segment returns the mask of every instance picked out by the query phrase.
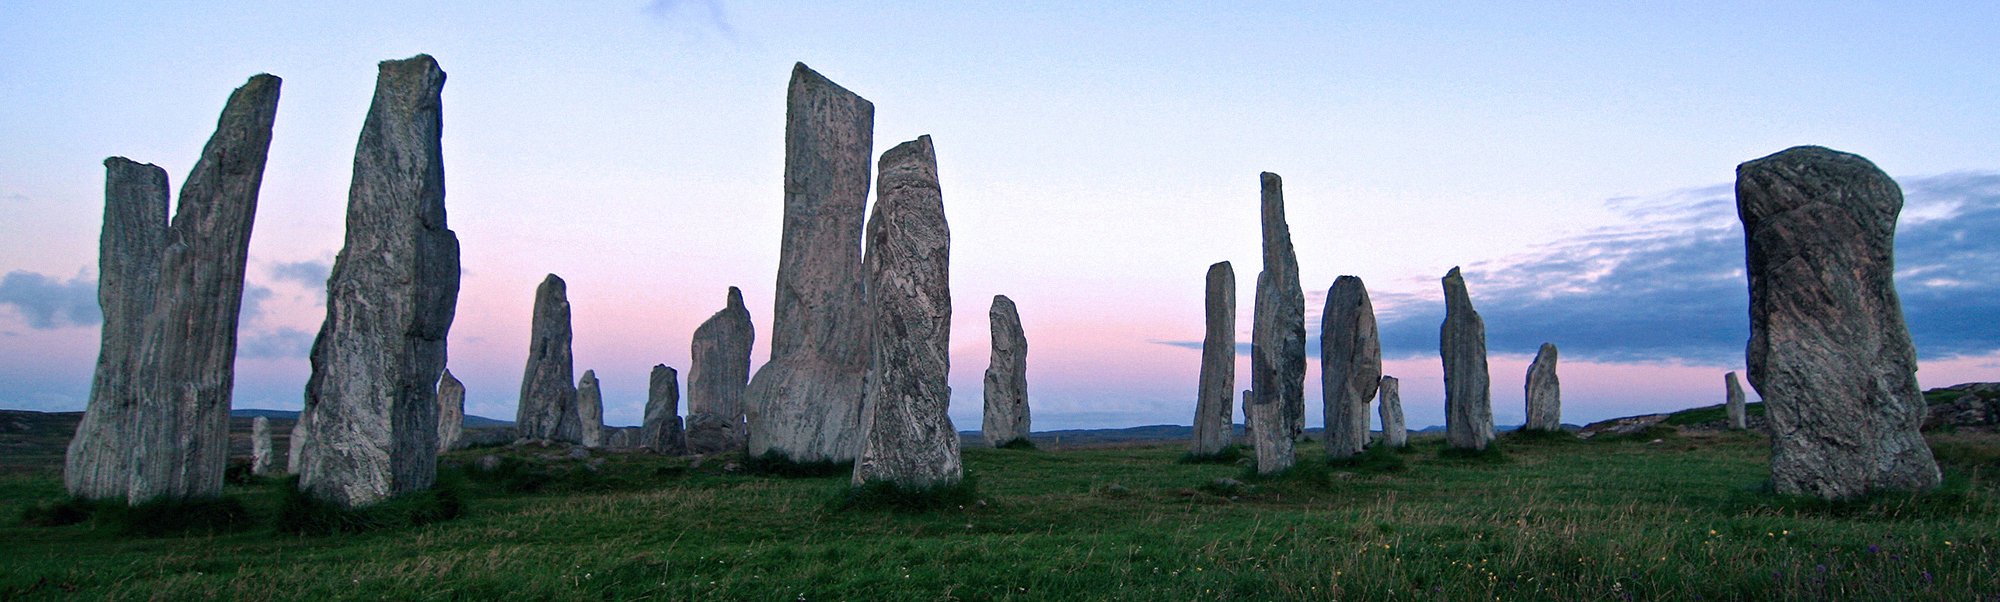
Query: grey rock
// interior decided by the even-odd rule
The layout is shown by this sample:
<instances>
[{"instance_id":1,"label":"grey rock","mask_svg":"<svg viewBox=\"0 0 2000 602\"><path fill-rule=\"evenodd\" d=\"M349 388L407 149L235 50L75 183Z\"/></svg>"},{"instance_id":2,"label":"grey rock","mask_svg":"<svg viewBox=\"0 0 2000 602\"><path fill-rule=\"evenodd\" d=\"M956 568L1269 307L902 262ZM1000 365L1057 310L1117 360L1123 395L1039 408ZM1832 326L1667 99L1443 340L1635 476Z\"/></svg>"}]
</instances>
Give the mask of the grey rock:
<instances>
[{"instance_id":1,"label":"grey rock","mask_svg":"<svg viewBox=\"0 0 2000 602\"><path fill-rule=\"evenodd\" d=\"M1561 418L1560 385L1557 371L1558 355L1557 347L1551 343L1543 343L1526 374L1524 388L1526 408L1526 420L1523 428L1556 431L1562 429Z\"/></svg>"},{"instance_id":2,"label":"grey rock","mask_svg":"<svg viewBox=\"0 0 2000 602\"><path fill-rule=\"evenodd\" d=\"M679 415L679 384L676 370L662 364L653 367L650 374L648 402L645 408L644 423L633 447L646 447L657 453L672 455L688 454L689 441L683 431L682 419Z\"/></svg>"},{"instance_id":3,"label":"grey rock","mask_svg":"<svg viewBox=\"0 0 2000 602\"><path fill-rule=\"evenodd\" d=\"M300 471L303 452L308 434L311 430L312 412L303 410L297 415L288 437L288 453L286 461L286 475L297 475Z\"/></svg>"},{"instance_id":4,"label":"grey rock","mask_svg":"<svg viewBox=\"0 0 2000 602\"><path fill-rule=\"evenodd\" d=\"M1234 431L1233 400L1236 350L1235 335L1236 312L1235 277L1231 263L1224 261L1211 265L1207 271L1205 299L1206 332L1204 339L1197 406L1194 420L1191 454L1201 456L1218 454L1233 444Z\"/></svg>"},{"instance_id":5,"label":"grey rock","mask_svg":"<svg viewBox=\"0 0 2000 602\"><path fill-rule=\"evenodd\" d=\"M1322 317L1321 357L1326 450L1328 458L1345 458L1363 453L1370 439L1369 402L1375 397L1382 378L1381 353L1375 316L1364 282L1359 277L1343 275L1338 277L1328 293Z\"/></svg>"},{"instance_id":6,"label":"grey rock","mask_svg":"<svg viewBox=\"0 0 2000 602\"><path fill-rule=\"evenodd\" d=\"M313 414L301 456L299 488L322 500L350 507L371 505L392 496L427 490L435 483L439 425L438 380L447 361L447 337L455 315L460 269L458 239L447 227L442 149L441 93L446 77L431 56L419 55L406 60L380 62L376 90L357 144L349 197L344 248L337 257L328 282L327 313L309 356L313 370L306 389L306 411Z\"/></svg>"},{"instance_id":7,"label":"grey rock","mask_svg":"<svg viewBox=\"0 0 2000 602\"><path fill-rule=\"evenodd\" d=\"M1379 399L1378 406L1382 428L1384 444L1393 449L1408 447L1408 433L1400 399L1400 383L1396 377L1384 375L1379 384Z\"/></svg>"},{"instance_id":8,"label":"grey rock","mask_svg":"<svg viewBox=\"0 0 2000 602\"><path fill-rule=\"evenodd\" d=\"M1989 393L1966 393L1949 402L1930 405L1924 429L1965 426L1985 426L2000 422L2000 397Z\"/></svg>"},{"instance_id":9,"label":"grey rock","mask_svg":"<svg viewBox=\"0 0 2000 602\"><path fill-rule=\"evenodd\" d=\"M98 299L101 311L100 350L87 408L67 449L64 471L65 486L71 496L89 499L126 499L132 477L131 451L144 390L140 377L140 342L153 306L168 225L166 212L170 201L166 171L150 164L139 164L119 156L106 159L105 209L100 239Z\"/></svg>"},{"instance_id":10,"label":"grey rock","mask_svg":"<svg viewBox=\"0 0 2000 602\"><path fill-rule=\"evenodd\" d=\"M1289 436L1296 438L1302 436L1304 425L1303 381L1306 367L1304 312L1305 307L1298 266L1285 217L1281 178L1276 173L1261 173L1261 210L1263 257L1263 270L1258 277L1253 314L1252 388L1259 398L1281 404L1282 414L1278 417Z\"/></svg>"},{"instance_id":11,"label":"grey rock","mask_svg":"<svg viewBox=\"0 0 2000 602\"><path fill-rule=\"evenodd\" d=\"M576 445L569 448L562 457L571 460L582 460L589 459L591 456L589 449L580 445Z\"/></svg>"},{"instance_id":12,"label":"grey rock","mask_svg":"<svg viewBox=\"0 0 2000 602\"><path fill-rule=\"evenodd\" d=\"M864 434L851 479L853 484L884 482L916 488L950 485L963 479L958 433L949 416L950 333L952 312L949 272L950 237L939 186L935 155L929 135L887 150L880 159L877 198L867 227L868 324L877 335L861 424Z\"/></svg>"},{"instance_id":13,"label":"grey rock","mask_svg":"<svg viewBox=\"0 0 2000 602\"><path fill-rule=\"evenodd\" d=\"M530 345L517 407L517 425L523 436L532 439L581 442L581 424L577 419L577 393L574 386L572 346L571 309L566 297L566 283L555 274L549 274L537 289L531 325Z\"/></svg>"},{"instance_id":14,"label":"grey rock","mask_svg":"<svg viewBox=\"0 0 2000 602\"><path fill-rule=\"evenodd\" d=\"M1005 295L996 295L989 310L990 337L991 345L989 367L984 374L984 407L982 433L988 445L998 447L1029 436L1031 423L1030 409L1027 398L1026 367L1027 343L1015 304Z\"/></svg>"},{"instance_id":15,"label":"grey rock","mask_svg":"<svg viewBox=\"0 0 2000 602\"><path fill-rule=\"evenodd\" d=\"M579 444L593 448L603 446L602 437L604 426L602 419L602 399L599 381L595 376L593 370L586 370L580 378L576 388L577 398L577 417L580 434Z\"/></svg>"},{"instance_id":16,"label":"grey rock","mask_svg":"<svg viewBox=\"0 0 2000 602\"><path fill-rule=\"evenodd\" d=\"M643 443L642 438L644 431L644 427L612 427L606 426L601 428L600 440L604 449L628 452L643 449L653 449Z\"/></svg>"},{"instance_id":17,"label":"grey rock","mask_svg":"<svg viewBox=\"0 0 2000 602\"><path fill-rule=\"evenodd\" d=\"M233 93L219 119L217 128L181 189L176 212L165 234L151 311L147 315L138 351L142 392L132 424L129 504L159 499L207 498L221 495L226 460L236 344L247 252L281 84L276 76L257 75Z\"/></svg>"},{"instance_id":18,"label":"grey rock","mask_svg":"<svg viewBox=\"0 0 2000 602\"><path fill-rule=\"evenodd\" d=\"M1490 399L1490 378L1483 320L1473 307L1459 269L1455 267L1442 279L1447 307L1447 317L1441 327L1440 347L1446 387L1447 425L1447 444L1450 448L1484 450L1494 438L1493 420Z\"/></svg>"},{"instance_id":19,"label":"grey rock","mask_svg":"<svg viewBox=\"0 0 2000 602\"><path fill-rule=\"evenodd\" d=\"M438 405L438 453L460 448L463 437L464 404L465 390L463 384L446 369L440 378L437 391Z\"/></svg>"},{"instance_id":20,"label":"grey rock","mask_svg":"<svg viewBox=\"0 0 2000 602\"><path fill-rule=\"evenodd\" d=\"M1290 468L1294 462L1294 440L1285 428L1282 403L1258 401L1254 392L1246 392L1244 405L1247 423L1246 431L1255 450L1257 472L1261 474L1271 474Z\"/></svg>"},{"instance_id":21,"label":"grey rock","mask_svg":"<svg viewBox=\"0 0 2000 602\"><path fill-rule=\"evenodd\" d=\"M1747 428L1747 415L1745 399L1745 395L1735 372L1727 372L1725 378L1727 424L1729 429L1740 430Z\"/></svg>"},{"instance_id":22,"label":"grey rock","mask_svg":"<svg viewBox=\"0 0 2000 602\"><path fill-rule=\"evenodd\" d=\"M1736 186L1739 215L1745 227L1752 335L1747 347L1748 380L1760 392L1772 432L1771 478L1778 493L1830 499L1852 498L1877 489L1925 490L1941 484L1940 471L1919 430L1928 411L1915 377L1917 365L1894 283L1894 233L1903 200L1898 185L1864 157L1807 145L1739 165Z\"/></svg>"},{"instance_id":23,"label":"grey rock","mask_svg":"<svg viewBox=\"0 0 2000 602\"><path fill-rule=\"evenodd\" d=\"M798 462L853 460L858 449L863 400L873 337L866 329L866 279L860 255L863 218L869 189L874 105L797 63L788 89L787 110L784 225L775 294L770 359L756 372L745 394L749 454L756 458L772 451Z\"/></svg>"},{"instance_id":24,"label":"grey rock","mask_svg":"<svg viewBox=\"0 0 2000 602\"><path fill-rule=\"evenodd\" d=\"M746 435L744 397L749 378L750 356L755 337L754 327L739 290L732 286L728 290L725 308L717 312L697 328L692 340L688 380L688 415L685 438L688 453L703 454L744 449Z\"/></svg>"},{"instance_id":25,"label":"grey rock","mask_svg":"<svg viewBox=\"0 0 2000 602\"><path fill-rule=\"evenodd\" d=\"M273 476L275 466L273 442L269 419L260 415L253 418L251 439L252 447L251 473L260 476Z\"/></svg>"},{"instance_id":26,"label":"grey rock","mask_svg":"<svg viewBox=\"0 0 2000 602\"><path fill-rule=\"evenodd\" d=\"M486 472L490 472L498 469L502 463L502 459L498 455L490 454L479 456L475 461L475 466L480 470Z\"/></svg>"}]
</instances>

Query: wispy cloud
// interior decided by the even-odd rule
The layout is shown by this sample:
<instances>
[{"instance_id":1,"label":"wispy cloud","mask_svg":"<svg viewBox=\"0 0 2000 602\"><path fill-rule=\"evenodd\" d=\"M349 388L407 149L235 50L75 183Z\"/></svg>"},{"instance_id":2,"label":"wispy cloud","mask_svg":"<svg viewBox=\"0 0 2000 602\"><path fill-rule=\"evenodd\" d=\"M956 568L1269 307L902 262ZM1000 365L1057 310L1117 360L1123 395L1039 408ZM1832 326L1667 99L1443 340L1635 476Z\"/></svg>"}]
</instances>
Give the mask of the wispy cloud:
<instances>
[{"instance_id":1,"label":"wispy cloud","mask_svg":"<svg viewBox=\"0 0 2000 602\"><path fill-rule=\"evenodd\" d=\"M28 271L13 271L0 278L0 305L11 305L27 322L31 328L48 330L68 326L90 326L98 324L102 319L96 296L97 281L79 276L65 281L58 278Z\"/></svg>"},{"instance_id":2,"label":"wispy cloud","mask_svg":"<svg viewBox=\"0 0 2000 602\"><path fill-rule=\"evenodd\" d=\"M734 35L734 30L723 7L721 0L654 0L644 9L648 14L657 20L670 22L679 20L684 11L694 13L695 17L704 20L717 31L725 35Z\"/></svg>"},{"instance_id":3,"label":"wispy cloud","mask_svg":"<svg viewBox=\"0 0 2000 602\"><path fill-rule=\"evenodd\" d=\"M280 281L291 281L296 282L310 289L323 290L330 274L330 266L325 261L304 261L272 264L269 270L271 277Z\"/></svg>"},{"instance_id":4,"label":"wispy cloud","mask_svg":"<svg viewBox=\"0 0 2000 602\"><path fill-rule=\"evenodd\" d=\"M272 330L243 332L238 341L237 354L238 358L277 359L302 358L309 354L315 334L294 328L280 327Z\"/></svg>"}]
</instances>

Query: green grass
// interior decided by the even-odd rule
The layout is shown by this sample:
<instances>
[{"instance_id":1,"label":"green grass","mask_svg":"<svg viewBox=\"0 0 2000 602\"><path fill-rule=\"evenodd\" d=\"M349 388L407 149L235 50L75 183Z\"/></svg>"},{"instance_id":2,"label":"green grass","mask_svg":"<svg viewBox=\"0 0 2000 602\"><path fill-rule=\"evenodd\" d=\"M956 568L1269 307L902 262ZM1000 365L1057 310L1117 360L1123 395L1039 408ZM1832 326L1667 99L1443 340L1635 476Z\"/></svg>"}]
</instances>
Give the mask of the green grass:
<instances>
[{"instance_id":1,"label":"green grass","mask_svg":"<svg viewBox=\"0 0 2000 602\"><path fill-rule=\"evenodd\" d=\"M1724 421L1728 418L1726 405L1717 405L1685 410L1670 414L1662 424L1674 426L1682 426ZM1764 402L1749 402L1744 405L1746 416L1765 416Z\"/></svg>"},{"instance_id":2,"label":"green grass","mask_svg":"<svg viewBox=\"0 0 2000 602\"><path fill-rule=\"evenodd\" d=\"M775 477L728 469L725 461L611 455L591 473L584 462L499 450L518 464L513 473L547 476L533 492L509 491L507 478L467 474L459 491L464 513L454 520L315 537L281 534L269 525L285 501L277 483L228 486L261 526L245 532L139 539L88 521L57 527L0 526L0 599L829 600L1667 600L1965 600L2000 593L2000 500L1991 435L1954 433L1937 443L1950 482L1942 492L1884 493L1841 504L1806 502L1762 492L1769 444L1755 432L1724 432L1644 442L1525 443L1503 439L1504 462L1441 457L1438 437L1415 438L1400 470L1368 471L1328 466L1317 443L1300 445L1298 473L1248 482L1240 491L1210 492L1217 478L1242 478L1238 465L1177 464L1185 445L1029 453L968 447L964 466L978 481L975 503L911 512L839 511L830 506L848 476ZM46 470L0 476L0 517L63 500L60 476ZM446 454L447 473L495 449Z\"/></svg>"},{"instance_id":3,"label":"green grass","mask_svg":"<svg viewBox=\"0 0 2000 602\"><path fill-rule=\"evenodd\" d=\"M1034 451L1039 449L1028 437L1018 437L995 447L998 449L1004 449Z\"/></svg>"}]
</instances>

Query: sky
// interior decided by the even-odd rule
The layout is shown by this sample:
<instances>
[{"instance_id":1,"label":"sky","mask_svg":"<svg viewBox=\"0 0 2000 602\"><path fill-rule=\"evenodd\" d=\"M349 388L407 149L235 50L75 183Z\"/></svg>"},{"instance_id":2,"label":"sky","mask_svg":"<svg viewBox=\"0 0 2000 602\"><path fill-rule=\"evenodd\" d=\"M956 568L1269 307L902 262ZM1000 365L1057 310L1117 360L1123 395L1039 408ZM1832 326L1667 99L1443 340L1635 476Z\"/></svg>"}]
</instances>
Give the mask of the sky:
<instances>
[{"instance_id":1,"label":"sky","mask_svg":"<svg viewBox=\"0 0 2000 602\"><path fill-rule=\"evenodd\" d=\"M443 93L446 202L464 270L448 365L467 386L467 413L511 420L525 360L534 287L550 272L569 282L577 374L591 368L601 378L608 425L638 424L653 364L687 368L691 332L741 286L758 333L752 368L766 360L781 221L785 84L798 61L875 103L875 154L925 133L934 138L951 237L953 419L960 430L978 430L991 296L1015 300L1028 338L1029 400L1036 430L1191 424L1197 391L1206 267L1230 260L1238 279L1238 341L1247 344L1260 255L1258 173L1281 174L1316 354L1320 305L1337 275L1360 275L1379 315L1387 374L1398 376L1411 427L1443 424L1440 277L1458 265L1487 324L1496 423L1521 422L1525 369L1542 341L1560 347L1565 423L1720 404L1724 372L1741 369L1748 325L1741 228L1734 215L1734 166L1802 143L1863 154L1900 182L1907 198L1898 233L1898 282L1926 388L2000 378L2000 132L2000 6L1989 2L1398 2L1025 2L1003 3L655 0L593 2L122 2L14 0L0 12L0 310L0 408L83 410L97 353L96 246L103 212L103 158L118 155L164 167L177 191L214 127L227 94L257 72L284 78L250 251L236 371L235 408L298 409L309 367L304 355L324 315L324 278L342 242L351 159L379 61L430 53L449 75ZM1309 422L1320 423L1318 358L1306 372ZM1237 389L1249 388L1248 358L1238 357Z\"/></svg>"}]
</instances>

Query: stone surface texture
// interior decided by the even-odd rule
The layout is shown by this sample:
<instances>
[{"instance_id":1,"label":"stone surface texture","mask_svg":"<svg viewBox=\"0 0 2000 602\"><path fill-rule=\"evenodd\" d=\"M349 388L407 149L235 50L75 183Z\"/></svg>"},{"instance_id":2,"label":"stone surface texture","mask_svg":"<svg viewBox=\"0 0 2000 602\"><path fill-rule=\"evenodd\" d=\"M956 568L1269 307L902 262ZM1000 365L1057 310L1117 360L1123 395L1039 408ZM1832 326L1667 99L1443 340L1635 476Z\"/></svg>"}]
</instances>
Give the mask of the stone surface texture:
<instances>
[{"instance_id":1,"label":"stone surface texture","mask_svg":"<svg viewBox=\"0 0 2000 602\"><path fill-rule=\"evenodd\" d=\"M286 460L286 474L291 475L299 474L303 452L308 434L311 430L311 423L312 413L302 410L297 416L288 437L288 452Z\"/></svg>"},{"instance_id":2,"label":"stone surface texture","mask_svg":"<svg viewBox=\"0 0 2000 602\"><path fill-rule=\"evenodd\" d=\"M1297 438L1304 432L1303 381L1306 367L1304 311L1305 305L1298 265L1285 216L1281 179L1276 173L1261 173L1262 272L1258 275L1253 314L1252 388L1260 399L1280 404L1283 413L1279 418L1289 436Z\"/></svg>"},{"instance_id":3,"label":"stone surface texture","mask_svg":"<svg viewBox=\"0 0 2000 602\"><path fill-rule=\"evenodd\" d=\"M268 418L264 416L257 416L253 418L251 439L252 449L251 473L255 475L262 476L273 476L275 466L273 440Z\"/></svg>"},{"instance_id":4,"label":"stone surface texture","mask_svg":"<svg viewBox=\"0 0 2000 602\"><path fill-rule=\"evenodd\" d=\"M1903 203L1899 186L1867 159L1851 154L1806 145L1739 165L1736 186L1739 215L1745 228L1752 336L1747 346L1748 379L1762 397L1772 433L1771 480L1779 493L1829 499L1853 498L1877 489L1928 489L1940 484L1940 470L1919 430L1928 409L1915 379L1915 350L1907 331L1894 281L1895 226Z\"/></svg>"},{"instance_id":5,"label":"stone surface texture","mask_svg":"<svg viewBox=\"0 0 2000 602\"><path fill-rule=\"evenodd\" d=\"M683 423L679 413L679 400L680 396L677 370L662 364L653 367L649 376L648 401L644 412L643 423L635 446L646 447L657 453L672 455L681 455L689 452L687 439L683 431Z\"/></svg>"},{"instance_id":6,"label":"stone surface texture","mask_svg":"<svg viewBox=\"0 0 2000 602\"><path fill-rule=\"evenodd\" d=\"M1244 406L1246 417L1246 433L1250 439L1256 457L1256 470L1261 474L1271 474L1290 468L1295 462L1293 437L1289 435L1284 421L1282 404L1275 402L1266 403L1257 399L1255 391L1246 391L1244 395Z\"/></svg>"},{"instance_id":7,"label":"stone surface texture","mask_svg":"<svg viewBox=\"0 0 2000 602\"><path fill-rule=\"evenodd\" d=\"M1375 316L1365 285L1359 277L1344 275L1338 277L1328 293L1322 316L1321 354L1323 401L1325 421L1326 453L1329 458L1345 458L1363 453L1370 440L1369 404L1376 395L1382 376L1382 360Z\"/></svg>"},{"instance_id":8,"label":"stone surface texture","mask_svg":"<svg viewBox=\"0 0 2000 602\"><path fill-rule=\"evenodd\" d=\"M459 448L463 435L464 404L465 390L463 384L446 368L440 378L437 391L438 405L438 452L441 453Z\"/></svg>"},{"instance_id":9,"label":"stone surface texture","mask_svg":"<svg viewBox=\"0 0 2000 602\"><path fill-rule=\"evenodd\" d=\"M990 362L984 376L984 406L982 433L986 442L994 448L1029 436L1031 423L1030 409L1027 398L1026 367L1027 342L1015 304L1005 295L996 295L989 310L990 340Z\"/></svg>"},{"instance_id":10,"label":"stone surface texture","mask_svg":"<svg viewBox=\"0 0 2000 602\"><path fill-rule=\"evenodd\" d=\"M1524 384L1526 419L1524 428L1554 431L1562 429L1561 418L1560 385L1557 371L1558 351L1554 343L1543 343L1539 349L1526 374Z\"/></svg>"},{"instance_id":11,"label":"stone surface texture","mask_svg":"<svg viewBox=\"0 0 2000 602\"><path fill-rule=\"evenodd\" d=\"M697 328L693 337L688 375L688 414L685 437L686 453L703 454L742 450L745 444L744 397L749 378L750 359L755 333L750 315L743 303L740 289L732 286L728 290L725 308L715 313Z\"/></svg>"},{"instance_id":12,"label":"stone surface texture","mask_svg":"<svg viewBox=\"0 0 2000 602\"><path fill-rule=\"evenodd\" d=\"M1400 399L1400 382L1396 377L1384 375L1378 386L1380 420L1382 425L1383 443L1390 448L1402 448L1408 446L1408 433Z\"/></svg>"},{"instance_id":13,"label":"stone surface texture","mask_svg":"<svg viewBox=\"0 0 2000 602\"><path fill-rule=\"evenodd\" d=\"M1233 400L1235 389L1236 332L1235 279L1232 265L1225 261L1211 265L1207 271L1205 293L1206 334L1204 338L1197 404L1190 453L1197 456L1219 454L1233 444L1234 431Z\"/></svg>"},{"instance_id":14,"label":"stone surface texture","mask_svg":"<svg viewBox=\"0 0 2000 602\"><path fill-rule=\"evenodd\" d=\"M460 272L458 239L446 224L441 95L446 76L430 56L419 55L410 59L380 62L375 93L357 142L346 219L345 243L328 279L327 314L312 348L304 411L313 414L301 458L299 488L322 500L350 507L368 506L390 497L429 489L435 483L438 442L438 382L447 360L447 337L455 315Z\"/></svg>"},{"instance_id":15,"label":"stone surface texture","mask_svg":"<svg viewBox=\"0 0 2000 602\"><path fill-rule=\"evenodd\" d=\"M140 380L139 344L152 307L168 226L169 186L167 172L156 166L114 157L106 159L105 209L100 239L98 299L101 312L100 349L86 411L67 450L63 479L70 495L88 499L125 499L131 480L131 450L144 389Z\"/></svg>"},{"instance_id":16,"label":"stone surface texture","mask_svg":"<svg viewBox=\"0 0 2000 602\"><path fill-rule=\"evenodd\" d=\"M867 329L866 278L861 261L860 244L871 173L873 104L798 63L793 72L787 99L784 221L775 292L770 359L757 371L744 395L749 431L747 452L758 457L774 452L798 462L854 460L859 444L861 415L873 337Z\"/></svg>"},{"instance_id":17,"label":"stone surface texture","mask_svg":"<svg viewBox=\"0 0 2000 602\"><path fill-rule=\"evenodd\" d=\"M912 489L951 485L963 479L959 435L949 416L950 333L952 312L949 272L950 237L939 186L936 159L929 135L887 150L880 159L877 198L867 227L868 323L876 335L862 420L863 441L853 469L852 484L885 482Z\"/></svg>"},{"instance_id":18,"label":"stone surface texture","mask_svg":"<svg viewBox=\"0 0 2000 602\"><path fill-rule=\"evenodd\" d=\"M549 274L537 288L531 325L530 346L518 401L516 422L522 436L529 439L581 443L581 424L577 419L577 393L574 386L571 317L571 310L566 294L566 282L554 274Z\"/></svg>"},{"instance_id":19,"label":"stone surface texture","mask_svg":"<svg viewBox=\"0 0 2000 602\"><path fill-rule=\"evenodd\" d=\"M1747 415L1744 391L1735 372L1727 372L1725 376L1725 384L1727 423L1728 428L1734 430L1742 430L1747 428Z\"/></svg>"},{"instance_id":20,"label":"stone surface texture","mask_svg":"<svg viewBox=\"0 0 2000 602\"><path fill-rule=\"evenodd\" d=\"M594 374L594 370L586 370L579 380L577 386L577 411L580 433L580 445L592 448L603 446L602 398L600 384Z\"/></svg>"},{"instance_id":21,"label":"stone surface texture","mask_svg":"<svg viewBox=\"0 0 2000 602\"><path fill-rule=\"evenodd\" d=\"M1493 420L1490 399L1490 377L1483 320L1473 307L1459 268L1454 267L1442 280L1447 306L1447 316L1441 327L1440 347L1446 388L1447 445L1451 448L1485 450L1494 438Z\"/></svg>"}]
</instances>

